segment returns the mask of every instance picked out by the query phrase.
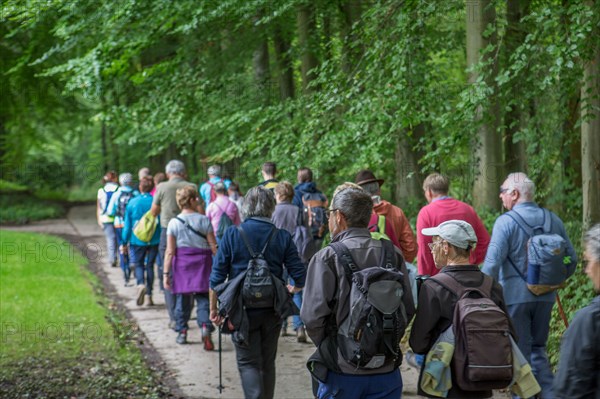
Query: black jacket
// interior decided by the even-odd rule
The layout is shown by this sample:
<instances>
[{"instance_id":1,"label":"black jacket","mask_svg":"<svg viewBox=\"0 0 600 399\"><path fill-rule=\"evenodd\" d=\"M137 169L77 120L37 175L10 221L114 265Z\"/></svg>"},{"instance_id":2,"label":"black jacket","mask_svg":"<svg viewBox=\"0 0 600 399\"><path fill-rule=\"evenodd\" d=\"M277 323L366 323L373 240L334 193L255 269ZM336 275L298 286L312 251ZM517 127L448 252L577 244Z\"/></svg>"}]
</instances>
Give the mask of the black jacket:
<instances>
[{"instance_id":1,"label":"black jacket","mask_svg":"<svg viewBox=\"0 0 600 399\"><path fill-rule=\"evenodd\" d=\"M251 312L256 310L246 310L243 305L241 293L242 287L247 271L244 271L231 280L228 280L214 288L219 300L219 313L227 318L223 332L227 332L232 333L232 340L239 345L246 346L250 344L248 341L249 323L247 311ZM276 295L274 310L283 320L292 315L299 315L299 310L292 300L292 297L283 281L276 277L272 276L273 281L275 285ZM234 326L232 331L226 331L228 325L227 320Z\"/></svg>"},{"instance_id":2,"label":"black jacket","mask_svg":"<svg viewBox=\"0 0 600 399\"><path fill-rule=\"evenodd\" d=\"M554 379L554 394L557 399L600 399L600 294L589 305L577 312L569 327L563 337L560 353L560 358L557 372Z\"/></svg>"}]
</instances>

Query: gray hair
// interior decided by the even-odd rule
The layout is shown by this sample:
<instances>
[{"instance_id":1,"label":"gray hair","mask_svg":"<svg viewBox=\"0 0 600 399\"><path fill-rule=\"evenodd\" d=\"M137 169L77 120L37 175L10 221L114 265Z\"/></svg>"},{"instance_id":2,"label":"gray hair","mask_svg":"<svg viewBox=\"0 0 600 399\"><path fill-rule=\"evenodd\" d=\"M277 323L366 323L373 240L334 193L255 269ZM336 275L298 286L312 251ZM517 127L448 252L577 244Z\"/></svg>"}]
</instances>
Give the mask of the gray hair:
<instances>
[{"instance_id":1,"label":"gray hair","mask_svg":"<svg viewBox=\"0 0 600 399\"><path fill-rule=\"evenodd\" d=\"M332 200L331 209L338 209L344 216L348 227L354 227L367 228L373 211L373 203L371 197L364 189L346 185L347 186L341 189L337 189Z\"/></svg>"},{"instance_id":2,"label":"gray hair","mask_svg":"<svg viewBox=\"0 0 600 399\"><path fill-rule=\"evenodd\" d=\"M381 194L380 193L380 187L379 182L376 181L360 185L364 190L372 196Z\"/></svg>"},{"instance_id":3,"label":"gray hair","mask_svg":"<svg viewBox=\"0 0 600 399\"><path fill-rule=\"evenodd\" d=\"M600 262L600 224L596 224L587 231L584 236L584 245L592 259L589 260L596 262Z\"/></svg>"},{"instance_id":4,"label":"gray hair","mask_svg":"<svg viewBox=\"0 0 600 399\"><path fill-rule=\"evenodd\" d=\"M225 194L227 193L227 190L225 185L224 182L220 181L214 184L214 190L216 193Z\"/></svg>"},{"instance_id":5,"label":"gray hair","mask_svg":"<svg viewBox=\"0 0 600 399\"><path fill-rule=\"evenodd\" d=\"M172 160L167 163L165 170L166 174L169 174L181 176L185 175L186 171L186 170L185 166L183 162L178 160Z\"/></svg>"},{"instance_id":6,"label":"gray hair","mask_svg":"<svg viewBox=\"0 0 600 399\"><path fill-rule=\"evenodd\" d=\"M245 195L242 207L242 213L245 219L252 217L264 217L271 218L272 215L275 209L276 203L275 196L271 190L261 186L257 186L250 189Z\"/></svg>"},{"instance_id":7,"label":"gray hair","mask_svg":"<svg viewBox=\"0 0 600 399\"><path fill-rule=\"evenodd\" d=\"M504 187L510 190L517 190L521 195L525 201L533 201L535 194L535 185L533 181L529 179L525 173L519 172L509 174L506 180L508 187Z\"/></svg>"},{"instance_id":8,"label":"gray hair","mask_svg":"<svg viewBox=\"0 0 600 399\"><path fill-rule=\"evenodd\" d=\"M208 168L207 173L208 175L219 176L221 175L221 167L218 165L212 165Z\"/></svg>"}]
</instances>

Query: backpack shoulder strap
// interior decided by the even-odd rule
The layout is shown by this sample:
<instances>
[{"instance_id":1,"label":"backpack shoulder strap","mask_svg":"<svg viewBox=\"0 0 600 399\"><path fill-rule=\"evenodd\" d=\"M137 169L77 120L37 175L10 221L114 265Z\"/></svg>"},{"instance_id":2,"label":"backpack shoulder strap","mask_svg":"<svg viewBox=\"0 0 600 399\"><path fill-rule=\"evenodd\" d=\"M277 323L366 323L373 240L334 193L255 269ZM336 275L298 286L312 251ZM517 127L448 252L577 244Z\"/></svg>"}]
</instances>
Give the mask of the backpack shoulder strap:
<instances>
[{"instance_id":1,"label":"backpack shoulder strap","mask_svg":"<svg viewBox=\"0 0 600 399\"><path fill-rule=\"evenodd\" d=\"M328 245L334 250L344 269L345 275L349 282L353 281L352 280L352 274L358 270L350 253L346 245L340 242L333 242Z\"/></svg>"},{"instance_id":2,"label":"backpack shoulder strap","mask_svg":"<svg viewBox=\"0 0 600 399\"><path fill-rule=\"evenodd\" d=\"M510 211L505 214L516 222L517 224L527 235L531 237L534 233L534 229L528 224L527 223L519 213L513 210Z\"/></svg>"},{"instance_id":3,"label":"backpack shoulder strap","mask_svg":"<svg viewBox=\"0 0 600 399\"><path fill-rule=\"evenodd\" d=\"M378 215L378 221L377 225L380 233L386 233L386 220L385 216L381 215Z\"/></svg>"},{"instance_id":4,"label":"backpack shoulder strap","mask_svg":"<svg viewBox=\"0 0 600 399\"><path fill-rule=\"evenodd\" d=\"M246 235L242 227L241 226L237 226L237 229L244 242L244 243L252 258L256 258L257 256L250 245Z\"/></svg>"},{"instance_id":5,"label":"backpack shoulder strap","mask_svg":"<svg viewBox=\"0 0 600 399\"><path fill-rule=\"evenodd\" d=\"M460 299L464 293L465 287L461 284L455 279L447 273L439 273L428 280L433 281L440 285L454 294L458 298Z\"/></svg>"},{"instance_id":6,"label":"backpack shoulder strap","mask_svg":"<svg viewBox=\"0 0 600 399\"><path fill-rule=\"evenodd\" d=\"M394 264L393 259L395 252L394 247L390 240L389 240L383 238L379 240L382 245L382 253L379 266L386 269L390 269L394 268ZM401 268L399 268L396 266L399 272Z\"/></svg>"},{"instance_id":7,"label":"backpack shoulder strap","mask_svg":"<svg viewBox=\"0 0 600 399\"><path fill-rule=\"evenodd\" d=\"M277 233L278 229L274 226L273 226L270 234L269 237L261 251L259 255L264 258L264 254L269 244L274 238Z\"/></svg>"},{"instance_id":8,"label":"backpack shoulder strap","mask_svg":"<svg viewBox=\"0 0 600 399\"><path fill-rule=\"evenodd\" d=\"M543 227L544 233L549 233L551 232L552 222L551 212L547 209L546 208L542 208L544 215Z\"/></svg>"},{"instance_id":9,"label":"backpack shoulder strap","mask_svg":"<svg viewBox=\"0 0 600 399\"><path fill-rule=\"evenodd\" d=\"M440 273L430 279L437 283L455 294L459 300L465 293L465 292L474 290L491 299L493 284L493 279L489 276L483 274L483 278L482 283L478 286L474 287L470 287L462 285L453 277L446 273Z\"/></svg>"},{"instance_id":10,"label":"backpack shoulder strap","mask_svg":"<svg viewBox=\"0 0 600 399\"><path fill-rule=\"evenodd\" d=\"M184 226L194 233L195 234L201 237L206 240L207 240L207 237L199 231L195 229L186 221L177 216L174 218L185 225Z\"/></svg>"}]
</instances>

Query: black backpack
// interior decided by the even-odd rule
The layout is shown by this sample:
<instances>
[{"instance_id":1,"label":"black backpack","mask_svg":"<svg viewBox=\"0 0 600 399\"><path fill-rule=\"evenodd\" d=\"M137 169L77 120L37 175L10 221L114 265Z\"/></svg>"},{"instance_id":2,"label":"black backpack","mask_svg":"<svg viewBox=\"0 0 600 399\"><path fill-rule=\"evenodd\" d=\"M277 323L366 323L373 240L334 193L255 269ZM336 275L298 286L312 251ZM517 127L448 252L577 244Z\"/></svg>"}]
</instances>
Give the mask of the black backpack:
<instances>
[{"instance_id":1,"label":"black backpack","mask_svg":"<svg viewBox=\"0 0 600 399\"><path fill-rule=\"evenodd\" d=\"M122 191L119 196L117 205L116 216L123 217L125 216L125 212L127 204L134 195L134 191Z\"/></svg>"},{"instance_id":2,"label":"black backpack","mask_svg":"<svg viewBox=\"0 0 600 399\"><path fill-rule=\"evenodd\" d=\"M243 304L247 308L265 308L274 307L276 294L274 281L267 262L263 256L269 244L277 233L278 229L274 226L261 252L256 255L249 243L246 235L241 226L237 226L238 230L251 256L243 283L241 292Z\"/></svg>"},{"instance_id":3,"label":"black backpack","mask_svg":"<svg viewBox=\"0 0 600 399\"><path fill-rule=\"evenodd\" d=\"M349 298L349 313L340 323L337 329L337 345L340 353L344 359L358 369L376 369L388 364L391 359L397 367L401 364L402 356L400 349L400 341L408 324L408 320L403 300L406 290L403 274L395 263L396 255L393 246L389 240L379 240L382 244L381 264L363 269L358 269L347 247L342 242L334 242L330 244L343 267L346 277L351 284L351 290Z\"/></svg>"}]
</instances>

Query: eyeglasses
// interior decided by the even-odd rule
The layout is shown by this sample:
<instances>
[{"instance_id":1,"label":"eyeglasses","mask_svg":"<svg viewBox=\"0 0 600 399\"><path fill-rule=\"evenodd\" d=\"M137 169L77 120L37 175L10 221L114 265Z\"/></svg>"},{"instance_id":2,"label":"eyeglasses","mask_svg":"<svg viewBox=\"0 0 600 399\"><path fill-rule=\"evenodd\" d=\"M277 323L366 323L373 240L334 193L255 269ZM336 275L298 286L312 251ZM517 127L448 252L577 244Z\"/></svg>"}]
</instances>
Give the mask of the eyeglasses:
<instances>
[{"instance_id":1,"label":"eyeglasses","mask_svg":"<svg viewBox=\"0 0 600 399\"><path fill-rule=\"evenodd\" d=\"M511 189L505 188L504 189L501 185L499 190L500 194L503 194L509 191Z\"/></svg>"},{"instance_id":2,"label":"eyeglasses","mask_svg":"<svg viewBox=\"0 0 600 399\"><path fill-rule=\"evenodd\" d=\"M436 244L442 243L443 240L437 240L439 241L435 241L431 243L428 243L428 246L431 252L433 252L434 248L438 245Z\"/></svg>"},{"instance_id":3,"label":"eyeglasses","mask_svg":"<svg viewBox=\"0 0 600 399\"><path fill-rule=\"evenodd\" d=\"M325 212L327 218L330 218L331 213L336 212L334 211L339 211L339 209L335 208L333 209L326 209Z\"/></svg>"}]
</instances>

